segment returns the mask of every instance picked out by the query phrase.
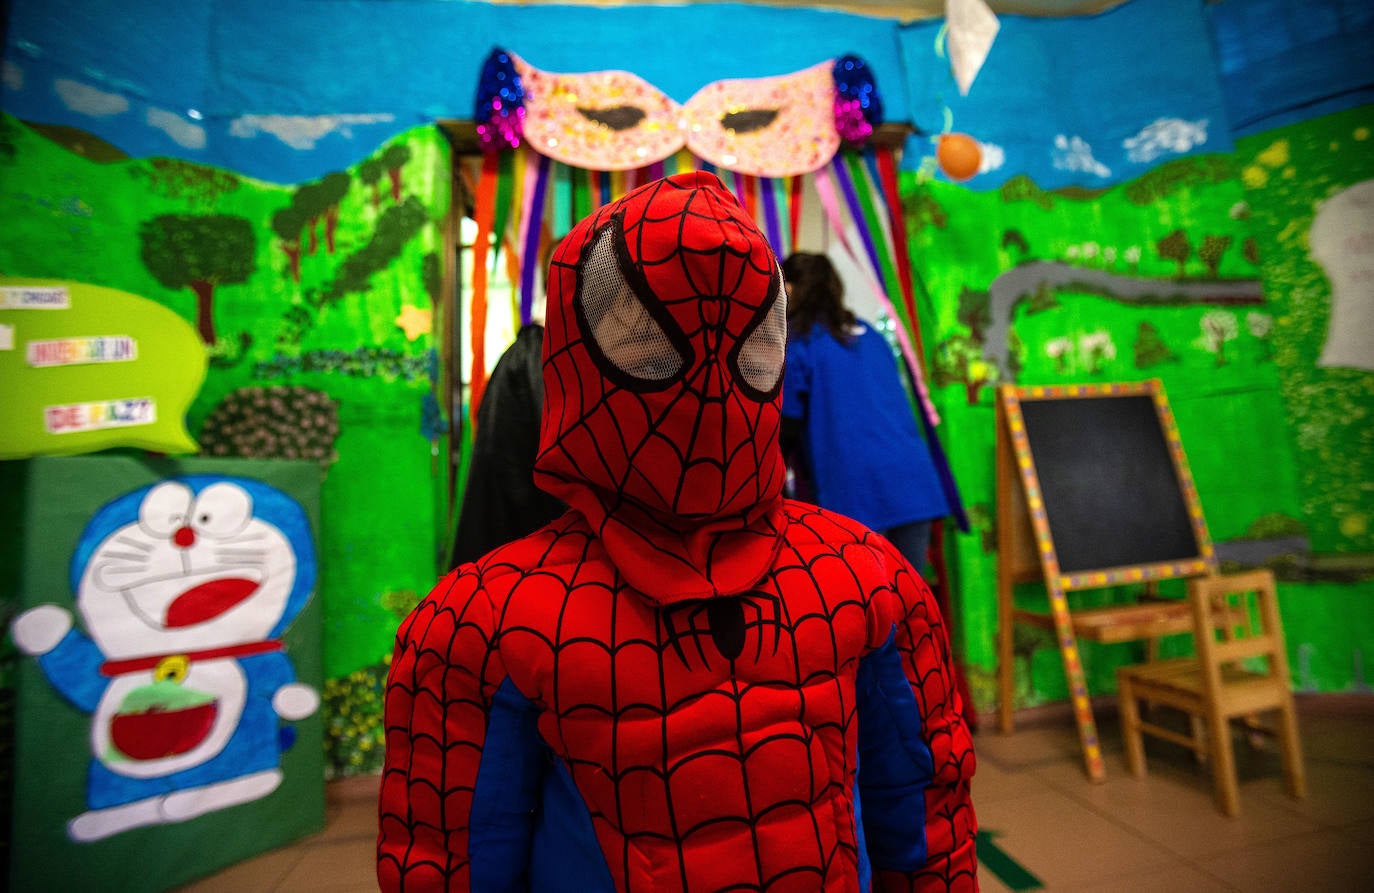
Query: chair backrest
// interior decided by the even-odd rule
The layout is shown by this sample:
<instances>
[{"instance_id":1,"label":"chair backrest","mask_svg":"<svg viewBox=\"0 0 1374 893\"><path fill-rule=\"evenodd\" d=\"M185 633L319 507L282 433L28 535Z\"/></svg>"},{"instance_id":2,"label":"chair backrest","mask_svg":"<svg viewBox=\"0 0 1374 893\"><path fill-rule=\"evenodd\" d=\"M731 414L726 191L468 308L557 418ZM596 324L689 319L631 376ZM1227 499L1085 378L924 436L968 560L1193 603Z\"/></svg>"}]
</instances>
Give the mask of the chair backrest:
<instances>
[{"instance_id":1,"label":"chair backrest","mask_svg":"<svg viewBox=\"0 0 1374 893\"><path fill-rule=\"evenodd\" d=\"M1227 679L1243 675L1251 679L1267 679L1286 692L1291 682L1273 573L1267 569L1234 574L1193 578L1188 581L1188 592L1194 615L1194 641L1206 689L1213 693L1219 692Z\"/></svg>"}]
</instances>

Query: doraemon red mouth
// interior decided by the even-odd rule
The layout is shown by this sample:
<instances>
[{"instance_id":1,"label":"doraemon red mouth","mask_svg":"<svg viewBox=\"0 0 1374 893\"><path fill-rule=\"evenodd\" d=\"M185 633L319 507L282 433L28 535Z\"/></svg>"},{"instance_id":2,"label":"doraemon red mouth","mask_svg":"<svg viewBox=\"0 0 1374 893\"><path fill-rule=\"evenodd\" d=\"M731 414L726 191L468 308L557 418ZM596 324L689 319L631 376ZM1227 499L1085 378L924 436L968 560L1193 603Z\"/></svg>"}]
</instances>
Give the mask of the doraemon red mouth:
<instances>
[{"instance_id":1,"label":"doraemon red mouth","mask_svg":"<svg viewBox=\"0 0 1374 893\"><path fill-rule=\"evenodd\" d=\"M175 598L167 608L164 624L166 628L173 629L188 627L211 620L223 614L247 599L260 588L260 582L246 578L229 577L214 579L190 588Z\"/></svg>"},{"instance_id":2,"label":"doraemon red mouth","mask_svg":"<svg viewBox=\"0 0 1374 893\"><path fill-rule=\"evenodd\" d=\"M141 711L115 714L111 721L110 735L112 745L127 758L138 761L156 760L180 755L191 751L210 735L218 710L218 704L213 701L189 707L169 709L155 707Z\"/></svg>"}]
</instances>

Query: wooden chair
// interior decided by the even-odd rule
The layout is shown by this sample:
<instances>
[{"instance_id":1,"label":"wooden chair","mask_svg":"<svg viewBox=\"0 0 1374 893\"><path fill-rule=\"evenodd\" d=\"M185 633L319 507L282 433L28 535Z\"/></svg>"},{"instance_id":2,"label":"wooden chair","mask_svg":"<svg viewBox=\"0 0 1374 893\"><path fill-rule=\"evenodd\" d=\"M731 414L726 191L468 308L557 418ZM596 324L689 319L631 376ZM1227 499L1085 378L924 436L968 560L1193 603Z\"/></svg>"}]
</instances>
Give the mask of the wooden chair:
<instances>
[{"instance_id":1,"label":"wooden chair","mask_svg":"<svg viewBox=\"0 0 1374 893\"><path fill-rule=\"evenodd\" d=\"M1192 612L1196 656L1150 662L1118 668L1120 714L1128 768L1138 779L1146 774L1142 733L1184 745L1210 760L1217 804L1224 814L1235 817L1240 810L1230 722L1245 719L1252 732L1258 727L1257 718L1270 713L1276 718L1269 732L1277 737L1288 794L1298 799L1306 796L1306 783L1273 572L1259 569L1237 574L1194 578L1188 581L1188 598ZM1183 710L1205 734L1186 735L1141 719L1139 702Z\"/></svg>"}]
</instances>

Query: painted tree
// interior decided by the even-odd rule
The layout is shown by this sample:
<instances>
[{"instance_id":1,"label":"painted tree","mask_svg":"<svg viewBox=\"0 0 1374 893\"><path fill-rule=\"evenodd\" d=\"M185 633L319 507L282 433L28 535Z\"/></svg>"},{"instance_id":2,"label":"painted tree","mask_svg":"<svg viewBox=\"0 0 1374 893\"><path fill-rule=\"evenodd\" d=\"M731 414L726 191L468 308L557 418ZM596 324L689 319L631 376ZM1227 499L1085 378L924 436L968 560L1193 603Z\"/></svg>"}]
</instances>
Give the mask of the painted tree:
<instances>
[{"instance_id":1,"label":"painted tree","mask_svg":"<svg viewBox=\"0 0 1374 893\"><path fill-rule=\"evenodd\" d=\"M1162 259L1171 260L1178 264L1177 277L1183 277L1186 263L1193 251L1193 247L1184 230L1180 228L1170 233L1156 242L1156 251Z\"/></svg>"},{"instance_id":2,"label":"painted tree","mask_svg":"<svg viewBox=\"0 0 1374 893\"><path fill-rule=\"evenodd\" d=\"M294 282L300 283L301 236L306 224L306 214L294 201L290 205L275 212L271 219L271 228L280 240L282 251L288 256L290 273Z\"/></svg>"},{"instance_id":3,"label":"painted tree","mask_svg":"<svg viewBox=\"0 0 1374 893\"><path fill-rule=\"evenodd\" d=\"M251 223L243 217L227 215L191 215L167 214L146 220L140 225L141 261L160 284L169 289L188 287L194 292L197 302L197 330L206 344L213 345L217 339L212 311L215 286L245 283L255 271L256 237Z\"/></svg>"},{"instance_id":4,"label":"painted tree","mask_svg":"<svg viewBox=\"0 0 1374 893\"><path fill-rule=\"evenodd\" d=\"M324 239L327 253L333 254L335 250L335 233L337 226L339 205L346 195L351 184L351 178L346 173L334 172L319 180L301 186L293 196L293 203L299 207L305 218L309 237L307 253L312 256L318 251L320 224L323 223Z\"/></svg>"},{"instance_id":5,"label":"painted tree","mask_svg":"<svg viewBox=\"0 0 1374 893\"><path fill-rule=\"evenodd\" d=\"M1045 341L1043 348L1045 352L1055 363L1055 371L1060 375L1069 373L1069 365L1073 357L1073 343L1069 337L1058 337Z\"/></svg>"},{"instance_id":6,"label":"painted tree","mask_svg":"<svg viewBox=\"0 0 1374 893\"><path fill-rule=\"evenodd\" d=\"M349 256L339 265L335 280L325 289L312 299L322 305L338 301L347 293L368 291L371 276L385 268L398 257L405 244L418 233L429 220L428 213L418 198L411 196L404 203L390 207L379 217L372 237L368 244Z\"/></svg>"},{"instance_id":7,"label":"painted tree","mask_svg":"<svg viewBox=\"0 0 1374 893\"><path fill-rule=\"evenodd\" d=\"M1220 236L1208 234L1204 236L1202 244L1198 250L1199 259L1206 265L1209 273L1214 278L1218 276L1220 263L1222 258L1232 242L1232 235Z\"/></svg>"},{"instance_id":8,"label":"painted tree","mask_svg":"<svg viewBox=\"0 0 1374 893\"><path fill-rule=\"evenodd\" d=\"M351 187L351 178L347 173L333 172L324 177L319 183L317 197L321 207L321 214L324 220L326 252L331 255L335 253L335 239L339 216L340 205Z\"/></svg>"},{"instance_id":9,"label":"painted tree","mask_svg":"<svg viewBox=\"0 0 1374 893\"><path fill-rule=\"evenodd\" d=\"M1260 343L1260 362L1273 360L1273 350L1270 336L1274 321L1270 314L1257 312L1251 312L1246 314L1246 327L1250 334Z\"/></svg>"},{"instance_id":10,"label":"painted tree","mask_svg":"<svg viewBox=\"0 0 1374 893\"><path fill-rule=\"evenodd\" d=\"M1133 345L1134 363L1137 368L1143 369L1178 358L1163 339L1157 327L1149 322L1140 322L1137 328L1137 333Z\"/></svg>"},{"instance_id":11,"label":"painted tree","mask_svg":"<svg viewBox=\"0 0 1374 893\"><path fill-rule=\"evenodd\" d=\"M381 199L380 182L385 173L385 169L381 160L375 156L363 161L358 168L358 176L361 183L370 189L372 205L374 209L380 209Z\"/></svg>"},{"instance_id":12,"label":"painted tree","mask_svg":"<svg viewBox=\"0 0 1374 893\"><path fill-rule=\"evenodd\" d=\"M973 290L964 285L958 299L957 320L970 329L970 338L979 344L985 343L985 329L992 321L989 291L983 290Z\"/></svg>"},{"instance_id":13,"label":"painted tree","mask_svg":"<svg viewBox=\"0 0 1374 893\"><path fill-rule=\"evenodd\" d=\"M1029 245L1024 235L1017 228L1009 228L1004 231L1001 243L1001 249L1006 250L1013 246L1017 247L1023 257L1028 254L1030 250Z\"/></svg>"},{"instance_id":14,"label":"painted tree","mask_svg":"<svg viewBox=\"0 0 1374 893\"><path fill-rule=\"evenodd\" d=\"M912 236L919 234L924 227L931 225L938 229L945 229L948 218L947 214L936 198L927 192L917 192L902 201L906 211L907 229Z\"/></svg>"},{"instance_id":15,"label":"painted tree","mask_svg":"<svg viewBox=\"0 0 1374 893\"><path fill-rule=\"evenodd\" d=\"M1234 314L1226 311L1212 311L1205 314L1200 321L1203 337L1204 348L1216 355L1216 366L1225 365L1227 361L1225 354L1225 343L1238 337L1239 331L1237 320Z\"/></svg>"},{"instance_id":16,"label":"painted tree","mask_svg":"<svg viewBox=\"0 0 1374 893\"><path fill-rule=\"evenodd\" d=\"M304 228L307 238L305 249L307 254L314 256L318 250L319 240L318 223L323 211L323 196L318 182L309 182L300 186L292 196L292 203L300 212L304 221Z\"/></svg>"},{"instance_id":17,"label":"painted tree","mask_svg":"<svg viewBox=\"0 0 1374 893\"><path fill-rule=\"evenodd\" d=\"M1014 330L1008 334L1008 351L1006 360L1008 373L1012 381L1017 380L1023 371L1027 349L1024 343Z\"/></svg>"},{"instance_id":18,"label":"painted tree","mask_svg":"<svg viewBox=\"0 0 1374 893\"><path fill-rule=\"evenodd\" d=\"M1109 332L1102 330L1084 334L1079 337L1078 348L1086 366L1089 374L1100 374L1104 369L1105 363L1116 358L1116 348Z\"/></svg>"},{"instance_id":19,"label":"painted tree","mask_svg":"<svg viewBox=\"0 0 1374 893\"><path fill-rule=\"evenodd\" d=\"M938 347L933 370L933 379L936 386L963 384L968 405L978 405L982 387L995 383L997 376L997 368L983 358L981 342L976 342L968 335L958 335L941 342Z\"/></svg>"},{"instance_id":20,"label":"painted tree","mask_svg":"<svg viewBox=\"0 0 1374 893\"><path fill-rule=\"evenodd\" d=\"M401 202L402 190L402 180L403 166L411 159L411 153L409 148L403 144L397 144L391 146L384 151L381 157L382 163L391 182L392 201L398 204Z\"/></svg>"}]
</instances>

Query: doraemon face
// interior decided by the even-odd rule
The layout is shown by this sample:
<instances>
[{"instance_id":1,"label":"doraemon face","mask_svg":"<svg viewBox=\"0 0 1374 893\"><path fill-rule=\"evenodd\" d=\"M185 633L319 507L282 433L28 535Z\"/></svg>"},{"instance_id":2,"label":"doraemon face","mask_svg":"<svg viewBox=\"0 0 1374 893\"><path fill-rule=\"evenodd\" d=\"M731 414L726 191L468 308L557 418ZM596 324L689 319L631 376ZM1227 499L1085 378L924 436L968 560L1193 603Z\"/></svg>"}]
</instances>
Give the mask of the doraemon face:
<instances>
[{"instance_id":1,"label":"doraemon face","mask_svg":"<svg viewBox=\"0 0 1374 893\"><path fill-rule=\"evenodd\" d=\"M167 480L117 500L92 519L85 536L98 536L105 523L117 524L94 547L80 573L76 601L89 633L110 660L259 642L280 631L285 624L300 608L315 573L308 531L298 505L258 482L212 477ZM298 546L281 529L261 516L265 507L278 514L293 508L292 535L304 535L305 569L310 581L299 580ZM254 494L274 497L275 507L255 505ZM308 582L304 594L298 583Z\"/></svg>"}]
</instances>

